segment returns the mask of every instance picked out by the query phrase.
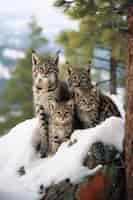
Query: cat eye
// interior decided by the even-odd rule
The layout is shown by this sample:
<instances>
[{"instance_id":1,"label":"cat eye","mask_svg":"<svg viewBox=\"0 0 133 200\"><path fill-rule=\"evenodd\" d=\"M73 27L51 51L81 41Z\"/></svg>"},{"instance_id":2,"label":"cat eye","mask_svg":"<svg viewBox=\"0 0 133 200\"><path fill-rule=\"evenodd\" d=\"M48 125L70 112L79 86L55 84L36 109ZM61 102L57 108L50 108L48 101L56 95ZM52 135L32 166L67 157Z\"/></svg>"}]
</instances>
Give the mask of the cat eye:
<instances>
[{"instance_id":1,"label":"cat eye","mask_svg":"<svg viewBox=\"0 0 133 200\"><path fill-rule=\"evenodd\" d=\"M93 99L90 99L90 102L93 102Z\"/></svg>"},{"instance_id":2,"label":"cat eye","mask_svg":"<svg viewBox=\"0 0 133 200\"><path fill-rule=\"evenodd\" d=\"M69 115L69 112L65 112L65 115Z\"/></svg>"},{"instance_id":3,"label":"cat eye","mask_svg":"<svg viewBox=\"0 0 133 200\"><path fill-rule=\"evenodd\" d=\"M84 76L80 77L83 79L86 79L86 77Z\"/></svg>"},{"instance_id":4,"label":"cat eye","mask_svg":"<svg viewBox=\"0 0 133 200\"><path fill-rule=\"evenodd\" d=\"M79 93L75 93L75 96L78 97L80 96Z\"/></svg>"},{"instance_id":5,"label":"cat eye","mask_svg":"<svg viewBox=\"0 0 133 200\"><path fill-rule=\"evenodd\" d=\"M77 78L77 76L73 76L73 79L76 80Z\"/></svg>"},{"instance_id":6,"label":"cat eye","mask_svg":"<svg viewBox=\"0 0 133 200\"><path fill-rule=\"evenodd\" d=\"M37 86L37 88L36 86L37 90L42 90L42 88Z\"/></svg>"},{"instance_id":7,"label":"cat eye","mask_svg":"<svg viewBox=\"0 0 133 200\"><path fill-rule=\"evenodd\" d=\"M81 102L86 103L86 100L84 99L81 100L83 101Z\"/></svg>"}]
</instances>

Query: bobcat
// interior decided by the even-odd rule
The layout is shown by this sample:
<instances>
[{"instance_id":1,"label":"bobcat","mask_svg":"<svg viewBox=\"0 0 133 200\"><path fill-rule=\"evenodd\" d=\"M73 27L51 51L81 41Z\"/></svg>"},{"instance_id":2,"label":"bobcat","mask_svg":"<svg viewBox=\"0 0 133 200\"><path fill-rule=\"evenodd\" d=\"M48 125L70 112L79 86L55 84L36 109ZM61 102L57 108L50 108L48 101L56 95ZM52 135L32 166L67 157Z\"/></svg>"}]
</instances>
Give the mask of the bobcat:
<instances>
[{"instance_id":1,"label":"bobcat","mask_svg":"<svg viewBox=\"0 0 133 200\"><path fill-rule=\"evenodd\" d=\"M100 91L96 86L94 86L89 89L80 89L76 88L75 91L75 97L76 111L79 118L83 126L83 128L89 128L94 127L98 124L103 121L107 118L113 116L121 117L120 113L116 106L110 98L102 93Z\"/></svg>"},{"instance_id":2,"label":"bobcat","mask_svg":"<svg viewBox=\"0 0 133 200\"><path fill-rule=\"evenodd\" d=\"M111 99L107 96L102 93L97 87L92 85L90 75L90 66L86 69L82 69L78 68L73 70L71 66L68 67L68 83L73 90L74 94L75 103L76 109L76 113L81 122L82 122L83 128L87 128L94 127L102 121L103 121L107 118L113 116L121 117L121 115L117 107Z\"/></svg>"},{"instance_id":3,"label":"bobcat","mask_svg":"<svg viewBox=\"0 0 133 200\"><path fill-rule=\"evenodd\" d=\"M94 87L90 88L92 89L84 88L81 89L77 88L75 90L75 97L74 95L75 101L76 113L84 129L85 128L89 128L93 127L97 125L99 120L99 110L100 98L99 91Z\"/></svg>"},{"instance_id":4,"label":"bobcat","mask_svg":"<svg viewBox=\"0 0 133 200\"><path fill-rule=\"evenodd\" d=\"M39 55L34 51L33 50L32 57L32 67L33 87L33 94L35 111L35 115L39 118L40 130L40 135L37 136L40 137L40 143L36 143L37 140L34 141L34 138L33 141L34 145L37 151L39 148L42 157L46 156L46 155L48 151L48 134L49 114L49 103L52 101L61 101L68 98L69 94L68 89L66 84L59 81L58 78L58 68L59 56L57 55L55 59L50 57L49 58L45 58Z\"/></svg>"},{"instance_id":5,"label":"bobcat","mask_svg":"<svg viewBox=\"0 0 133 200\"><path fill-rule=\"evenodd\" d=\"M64 102L55 102L51 103L50 107L50 111L49 128L49 152L50 154L54 154L57 150L61 143L67 141L70 137L72 133L73 129L73 115L74 113L73 100L69 99L71 100Z\"/></svg>"},{"instance_id":6,"label":"bobcat","mask_svg":"<svg viewBox=\"0 0 133 200\"><path fill-rule=\"evenodd\" d=\"M76 68L72 67L69 63L67 63L68 75L68 79L67 81L70 88L74 90L76 88L90 88L92 86L90 74L90 71L91 65L89 61L89 65L87 67L83 68Z\"/></svg>"}]
</instances>

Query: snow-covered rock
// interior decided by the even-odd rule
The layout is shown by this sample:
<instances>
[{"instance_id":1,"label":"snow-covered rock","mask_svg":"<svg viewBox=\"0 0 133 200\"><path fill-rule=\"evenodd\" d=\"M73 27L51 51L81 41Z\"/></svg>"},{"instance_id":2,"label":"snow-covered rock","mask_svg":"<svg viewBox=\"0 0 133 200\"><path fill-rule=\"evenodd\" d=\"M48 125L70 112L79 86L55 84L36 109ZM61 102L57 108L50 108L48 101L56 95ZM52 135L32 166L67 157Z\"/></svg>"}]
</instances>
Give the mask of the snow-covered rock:
<instances>
[{"instance_id":1,"label":"snow-covered rock","mask_svg":"<svg viewBox=\"0 0 133 200\"><path fill-rule=\"evenodd\" d=\"M114 145L119 151L123 151L124 129L124 120L116 117L111 117L104 122L94 128L83 130L75 130L71 137L71 141L74 145L69 145L70 141L63 143L60 147L55 155L51 157L45 159L41 159L36 155L32 146L32 134L38 134L38 120L34 118L34 119L27 120L19 124L15 127L6 135L1 138L0 139L0 200L7 200L9 199L14 200L19 200L23 199L28 200L33 199L31 200L37 199L39 186L42 184L46 187L50 186L53 183L57 183L65 179L69 178L73 182L80 182L84 177L89 176L93 174L102 167L99 165L93 169L89 169L81 164L82 163L90 148L93 143L100 141L108 145ZM20 177L17 172L18 168L24 165L26 169L26 173L24 176Z\"/></svg>"}]
</instances>

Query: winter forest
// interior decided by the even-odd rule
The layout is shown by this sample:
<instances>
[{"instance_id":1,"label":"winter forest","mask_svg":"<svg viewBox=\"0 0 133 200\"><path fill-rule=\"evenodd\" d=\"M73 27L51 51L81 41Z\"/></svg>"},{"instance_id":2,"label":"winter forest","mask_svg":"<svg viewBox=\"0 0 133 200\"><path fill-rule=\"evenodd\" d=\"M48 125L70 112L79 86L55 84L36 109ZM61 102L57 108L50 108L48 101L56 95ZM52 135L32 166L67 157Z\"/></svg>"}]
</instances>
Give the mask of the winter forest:
<instances>
[{"instance_id":1,"label":"winter forest","mask_svg":"<svg viewBox=\"0 0 133 200\"><path fill-rule=\"evenodd\" d=\"M20 2L16 0L1 0L0 15L1 29L0 42L0 200L122 200L133 200L133 0L127 0L26 0Z\"/></svg>"}]
</instances>

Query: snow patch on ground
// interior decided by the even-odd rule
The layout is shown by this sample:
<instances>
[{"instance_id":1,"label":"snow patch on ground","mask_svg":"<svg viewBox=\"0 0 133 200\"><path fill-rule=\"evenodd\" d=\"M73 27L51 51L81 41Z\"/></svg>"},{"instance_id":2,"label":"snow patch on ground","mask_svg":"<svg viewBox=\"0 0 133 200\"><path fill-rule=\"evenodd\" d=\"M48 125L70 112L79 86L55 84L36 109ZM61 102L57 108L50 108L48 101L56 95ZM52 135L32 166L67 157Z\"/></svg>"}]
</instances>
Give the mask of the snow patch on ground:
<instances>
[{"instance_id":1,"label":"snow patch on ground","mask_svg":"<svg viewBox=\"0 0 133 200\"><path fill-rule=\"evenodd\" d=\"M0 80L1 78L8 79L10 78L10 72L8 68L4 66L0 63Z\"/></svg>"}]
</instances>

